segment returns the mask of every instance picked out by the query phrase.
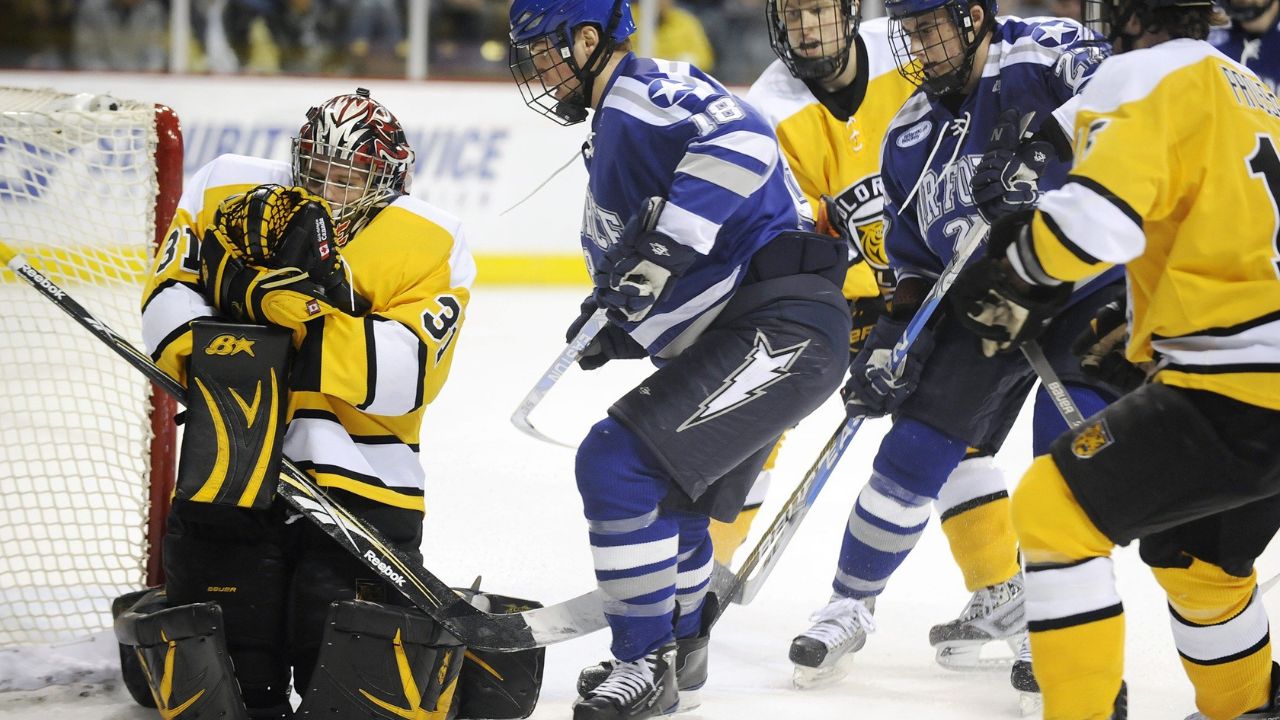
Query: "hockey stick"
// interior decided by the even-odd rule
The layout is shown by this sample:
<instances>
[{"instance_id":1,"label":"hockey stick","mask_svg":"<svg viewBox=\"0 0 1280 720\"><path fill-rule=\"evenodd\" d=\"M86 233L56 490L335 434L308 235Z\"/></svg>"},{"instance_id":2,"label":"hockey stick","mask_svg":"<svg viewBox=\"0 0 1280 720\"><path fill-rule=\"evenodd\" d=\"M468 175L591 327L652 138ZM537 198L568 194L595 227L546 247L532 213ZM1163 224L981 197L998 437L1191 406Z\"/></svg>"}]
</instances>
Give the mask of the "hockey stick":
<instances>
[{"instance_id":1,"label":"hockey stick","mask_svg":"<svg viewBox=\"0 0 1280 720\"><path fill-rule=\"evenodd\" d=\"M1045 355L1042 348L1038 342L1032 340L1023 343L1020 348L1038 377L1043 387L1070 428L1075 429L1084 424L1084 418Z\"/></svg>"},{"instance_id":2,"label":"hockey stick","mask_svg":"<svg viewBox=\"0 0 1280 720\"><path fill-rule=\"evenodd\" d=\"M596 336L608 322L605 309L601 309L591 315L577 335L572 339L524 398L510 418L511 422L518 429L530 436L542 441L574 449L576 445L559 441L543 433L534 426L529 419L530 414L569 368L574 364Z\"/></svg>"},{"instance_id":3,"label":"hockey stick","mask_svg":"<svg viewBox=\"0 0 1280 720\"><path fill-rule=\"evenodd\" d=\"M603 628L606 624L602 608L602 594L597 590L551 606L512 614L490 614L478 609L406 554L388 544L381 534L329 499L307 474L285 457L277 491L281 498L400 591L409 601L439 623L460 642L472 648L502 652L534 648L566 640ZM0 261L161 388L185 404L186 394L182 385L158 368L149 357L92 315L74 299L4 243L0 241Z\"/></svg>"},{"instance_id":4,"label":"hockey stick","mask_svg":"<svg viewBox=\"0 0 1280 720\"><path fill-rule=\"evenodd\" d=\"M711 589L720 597L742 604L750 603L761 588L821 491L864 420L861 416L847 419L838 427L744 563L733 576L713 574ZM936 281L891 352L890 367L895 376L900 374L911 346L935 313L945 294L981 243L990 227L980 218L975 218L974 224L963 239L956 253ZM720 602L721 610L728 602Z\"/></svg>"}]
</instances>

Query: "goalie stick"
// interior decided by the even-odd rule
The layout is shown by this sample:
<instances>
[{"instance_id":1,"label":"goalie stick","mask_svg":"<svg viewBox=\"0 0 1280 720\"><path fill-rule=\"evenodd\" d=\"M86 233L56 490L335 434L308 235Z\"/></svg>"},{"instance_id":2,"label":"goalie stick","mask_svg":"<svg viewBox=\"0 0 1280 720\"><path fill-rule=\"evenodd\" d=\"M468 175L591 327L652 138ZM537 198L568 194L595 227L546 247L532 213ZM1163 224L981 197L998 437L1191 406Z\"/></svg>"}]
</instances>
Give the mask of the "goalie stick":
<instances>
[{"instance_id":1,"label":"goalie stick","mask_svg":"<svg viewBox=\"0 0 1280 720\"><path fill-rule=\"evenodd\" d=\"M596 590L551 606L510 614L494 614L481 611L408 556L387 543L381 534L329 499L309 476L285 457L277 491L281 498L402 593L409 601L439 623L460 642L472 648L501 652L529 649L567 640L605 627L601 592ZM112 330L6 244L0 241L0 261L166 392L185 403L186 395L183 386L161 370L148 356Z\"/></svg>"},{"instance_id":2,"label":"goalie stick","mask_svg":"<svg viewBox=\"0 0 1280 720\"><path fill-rule=\"evenodd\" d=\"M816 459L736 574L713 573L711 590L722 600L721 609L730 601L744 605L754 599L802 522L865 418L859 416L846 419L829 439ZM901 373L909 348L935 313L945 294L977 248L981 245L990 226L980 218L975 218L975 222L961 242L956 253L936 281L891 352L890 368L896 377Z\"/></svg>"},{"instance_id":3,"label":"goalie stick","mask_svg":"<svg viewBox=\"0 0 1280 720\"><path fill-rule=\"evenodd\" d=\"M521 402L510 418L513 425L526 434L542 441L573 449L576 445L556 440L537 429L528 418L531 413L563 375L574 364L596 336L607 324L606 310L602 309L595 312L587 321L578 333L566 346Z\"/></svg>"}]
</instances>

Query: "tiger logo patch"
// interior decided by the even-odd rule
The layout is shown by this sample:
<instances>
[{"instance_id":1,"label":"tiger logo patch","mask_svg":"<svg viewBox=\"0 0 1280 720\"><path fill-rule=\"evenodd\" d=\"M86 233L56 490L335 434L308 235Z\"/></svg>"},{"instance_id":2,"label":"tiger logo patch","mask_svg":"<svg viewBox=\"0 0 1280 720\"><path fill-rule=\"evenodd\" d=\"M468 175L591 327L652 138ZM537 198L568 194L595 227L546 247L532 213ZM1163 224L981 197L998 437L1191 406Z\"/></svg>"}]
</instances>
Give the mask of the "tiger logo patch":
<instances>
[{"instance_id":1,"label":"tiger logo patch","mask_svg":"<svg viewBox=\"0 0 1280 720\"><path fill-rule=\"evenodd\" d=\"M1113 443L1113 438L1104 420L1100 420L1084 428L1073 440L1071 447L1072 454L1079 459L1087 459L1091 458Z\"/></svg>"}]
</instances>

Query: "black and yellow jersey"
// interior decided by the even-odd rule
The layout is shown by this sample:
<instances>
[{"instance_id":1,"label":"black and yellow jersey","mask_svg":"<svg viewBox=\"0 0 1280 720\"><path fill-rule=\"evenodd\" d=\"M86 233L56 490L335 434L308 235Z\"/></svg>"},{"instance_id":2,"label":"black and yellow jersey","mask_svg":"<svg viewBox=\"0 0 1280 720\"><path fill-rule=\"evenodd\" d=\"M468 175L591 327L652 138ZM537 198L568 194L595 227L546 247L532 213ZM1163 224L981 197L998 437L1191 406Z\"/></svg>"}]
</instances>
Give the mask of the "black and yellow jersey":
<instances>
[{"instance_id":1,"label":"black and yellow jersey","mask_svg":"<svg viewBox=\"0 0 1280 720\"><path fill-rule=\"evenodd\" d=\"M1064 186L1043 196L1032 225L1035 256L1048 276L1071 281L1095 273L1101 264L1125 264L1128 283L1131 337L1127 352L1130 361L1160 360L1157 382L1211 391L1263 407L1280 410L1280 129L1280 106L1271 91L1250 71L1199 40L1179 39L1107 59L1081 96L1074 132L1075 164Z\"/></svg>"},{"instance_id":2,"label":"black and yellow jersey","mask_svg":"<svg viewBox=\"0 0 1280 720\"><path fill-rule=\"evenodd\" d=\"M421 422L425 406L435 398L447 378L475 275L475 266L457 218L418 199L403 195L380 212L340 249L357 291L373 305L364 318L332 313L308 324L296 337L284 453L325 487L336 487L396 507L423 510L424 473L419 456ZM199 243L221 200L265 183L293 184L288 163L225 154L199 170L187 185L168 234L157 253L143 301L143 336L146 349L165 371L184 382L192 343L189 322L216 314L199 283Z\"/></svg>"},{"instance_id":3,"label":"black and yellow jersey","mask_svg":"<svg viewBox=\"0 0 1280 720\"><path fill-rule=\"evenodd\" d=\"M775 127L783 154L807 199L817 208L820 195L829 195L837 200L862 246L862 254L876 270L888 272L888 262L883 243L883 191L880 174L881 147L887 126L916 87L898 73L888 40L888 20L880 18L861 23L856 44L857 77L851 89L830 95L792 76L781 60L773 62L752 86L746 100L761 110ZM861 263L850 269L844 289L847 298L874 296L878 291L872 270Z\"/></svg>"}]
</instances>

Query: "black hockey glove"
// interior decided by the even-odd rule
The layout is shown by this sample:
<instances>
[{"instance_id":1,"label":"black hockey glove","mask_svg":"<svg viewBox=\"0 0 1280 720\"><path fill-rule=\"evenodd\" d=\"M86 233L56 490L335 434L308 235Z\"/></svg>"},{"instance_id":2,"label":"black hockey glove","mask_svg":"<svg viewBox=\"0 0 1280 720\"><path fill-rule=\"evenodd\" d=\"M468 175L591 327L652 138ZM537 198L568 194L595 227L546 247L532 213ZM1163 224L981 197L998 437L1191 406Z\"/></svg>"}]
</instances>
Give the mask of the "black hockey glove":
<instances>
[{"instance_id":1,"label":"black hockey glove","mask_svg":"<svg viewBox=\"0 0 1280 720\"><path fill-rule=\"evenodd\" d=\"M909 320L883 315L872 329L865 343L851 363L850 376L842 392L848 417L878 417L895 412L917 387L924 365L935 346L932 330L924 327L909 348L899 373L895 375L890 368L892 349L901 338Z\"/></svg>"},{"instance_id":2,"label":"black hockey glove","mask_svg":"<svg viewBox=\"0 0 1280 720\"><path fill-rule=\"evenodd\" d=\"M1151 364L1146 362L1135 366L1124 356L1129 334L1128 330L1125 298L1121 296L1100 308L1087 329L1076 338L1071 348L1073 353L1080 357L1080 367L1087 376L1108 384L1125 393L1135 390L1146 381Z\"/></svg>"},{"instance_id":3,"label":"black hockey glove","mask_svg":"<svg viewBox=\"0 0 1280 720\"><path fill-rule=\"evenodd\" d=\"M1015 108L1009 108L1002 112L992 132L990 141L975 171L972 182L972 194L980 214L991 225L1001 218L1020 211L1034 208L1039 196L1038 179L1054 155L1053 145L1044 140L1027 141L1023 138L1025 126L1031 121Z\"/></svg>"},{"instance_id":4,"label":"black hockey glove","mask_svg":"<svg viewBox=\"0 0 1280 720\"><path fill-rule=\"evenodd\" d=\"M237 322L269 323L297 331L304 323L335 311L358 316L368 311L370 304L349 285L344 265L333 243L333 227L324 202L300 189L266 185L222 201L200 244L201 281L211 302L222 316Z\"/></svg>"},{"instance_id":5,"label":"black hockey glove","mask_svg":"<svg viewBox=\"0 0 1280 720\"><path fill-rule=\"evenodd\" d=\"M595 299L599 306L610 309L610 319L620 323L625 321L638 322L645 318L653 306L669 295L674 283L696 260L699 253L654 229L665 205L663 198L653 197L646 200L639 213L626 224L618 241L606 250L602 267L596 268Z\"/></svg>"},{"instance_id":6,"label":"black hockey glove","mask_svg":"<svg viewBox=\"0 0 1280 720\"><path fill-rule=\"evenodd\" d=\"M594 370L614 359L636 359L648 357L647 350L614 323L607 323L584 350L577 361L583 370ZM581 305L581 314L570 326L566 333L566 343L572 342L593 314L599 309L593 296L588 296Z\"/></svg>"},{"instance_id":7,"label":"black hockey glove","mask_svg":"<svg viewBox=\"0 0 1280 720\"><path fill-rule=\"evenodd\" d=\"M1050 286L1029 284L1016 274L1006 256L1009 247L1017 241L1029 246L1031 212L1022 212L1002 219L992 226L986 255L962 270L948 294L960 323L980 338L984 355L990 357L1000 352L1015 351L1022 343L1037 338L1067 302L1073 289L1071 282Z\"/></svg>"},{"instance_id":8,"label":"black hockey glove","mask_svg":"<svg viewBox=\"0 0 1280 720\"><path fill-rule=\"evenodd\" d=\"M884 301L880 296L856 298L850 302L852 321L850 336L850 358L851 364L866 342L881 317L887 314L887 309Z\"/></svg>"}]
</instances>

